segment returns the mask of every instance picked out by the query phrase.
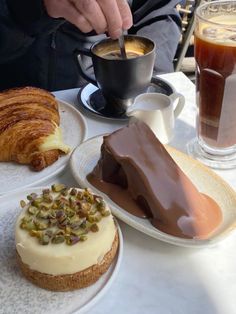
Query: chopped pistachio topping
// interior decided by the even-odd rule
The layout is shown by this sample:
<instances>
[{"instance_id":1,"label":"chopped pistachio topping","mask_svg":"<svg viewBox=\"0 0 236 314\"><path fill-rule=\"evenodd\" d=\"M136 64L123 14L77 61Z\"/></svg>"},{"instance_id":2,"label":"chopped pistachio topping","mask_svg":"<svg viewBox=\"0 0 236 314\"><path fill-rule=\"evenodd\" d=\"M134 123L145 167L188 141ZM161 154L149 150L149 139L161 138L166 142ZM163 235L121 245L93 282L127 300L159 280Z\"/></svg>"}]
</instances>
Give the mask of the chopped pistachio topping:
<instances>
[{"instance_id":1,"label":"chopped pistachio topping","mask_svg":"<svg viewBox=\"0 0 236 314\"><path fill-rule=\"evenodd\" d=\"M87 189L79 191L75 188L69 188L62 184L54 184L51 188L43 190L41 195L33 193L27 196L27 204L24 200L20 201L21 207L26 209L25 215L21 220L20 227L28 232L30 236L37 238L39 243L42 245L66 243L68 245L73 245L79 242L86 241L88 232L98 232L99 230L98 222L102 219L110 214L102 197L93 194Z\"/></svg>"},{"instance_id":2,"label":"chopped pistachio topping","mask_svg":"<svg viewBox=\"0 0 236 314\"><path fill-rule=\"evenodd\" d=\"M21 208L24 208L26 206L26 202L23 200L21 200L20 203Z\"/></svg>"}]
</instances>

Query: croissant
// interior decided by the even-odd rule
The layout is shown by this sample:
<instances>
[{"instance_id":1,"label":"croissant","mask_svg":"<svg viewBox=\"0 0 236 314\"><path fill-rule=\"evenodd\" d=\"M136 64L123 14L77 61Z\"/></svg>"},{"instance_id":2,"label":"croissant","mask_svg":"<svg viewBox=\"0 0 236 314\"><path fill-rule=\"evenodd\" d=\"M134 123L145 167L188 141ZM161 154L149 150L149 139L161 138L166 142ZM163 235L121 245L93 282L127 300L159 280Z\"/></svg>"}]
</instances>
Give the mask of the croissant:
<instances>
[{"instance_id":1,"label":"croissant","mask_svg":"<svg viewBox=\"0 0 236 314\"><path fill-rule=\"evenodd\" d=\"M62 142L61 131L59 127L60 119L57 102L54 96L50 93L42 89L31 87L26 87L22 88L10 89L0 93L0 161L13 161L22 164L29 164L34 171L39 171L55 162L61 154L68 153L70 149Z\"/></svg>"}]
</instances>

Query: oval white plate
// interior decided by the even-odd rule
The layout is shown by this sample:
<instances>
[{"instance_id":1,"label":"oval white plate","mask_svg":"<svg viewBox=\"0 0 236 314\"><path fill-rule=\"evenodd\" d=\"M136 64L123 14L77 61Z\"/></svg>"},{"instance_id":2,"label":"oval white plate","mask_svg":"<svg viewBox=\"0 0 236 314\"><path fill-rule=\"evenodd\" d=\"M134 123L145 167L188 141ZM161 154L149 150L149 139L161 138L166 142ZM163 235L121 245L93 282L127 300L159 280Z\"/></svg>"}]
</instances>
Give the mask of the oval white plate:
<instances>
[{"instance_id":1,"label":"oval white plate","mask_svg":"<svg viewBox=\"0 0 236 314\"><path fill-rule=\"evenodd\" d=\"M54 176L60 172L63 171L67 164L70 157L70 153L66 155L62 155L56 162L39 172L32 171L28 165L22 165L11 162L0 162L0 194L21 189L41 183L46 181ZM60 126L62 130L63 139L64 143L70 146L72 152L84 139L86 135L87 130L86 123L79 111L69 104L63 101L58 100L59 104L60 120L61 118Z\"/></svg>"},{"instance_id":2,"label":"oval white plate","mask_svg":"<svg viewBox=\"0 0 236 314\"><path fill-rule=\"evenodd\" d=\"M212 171L197 161L178 151L173 148L165 146L172 157L185 173L192 181L200 191L212 197L221 207L223 215L223 221L221 225L212 236L205 240L185 239L169 235L160 231L152 226L149 220L139 218L130 214L125 210L109 199L106 195L95 188L87 181L86 176L92 171L100 156L100 149L103 139L102 135L88 140L75 149L71 157L70 164L73 176L81 187L89 187L97 193L100 193L109 204L114 215L136 229L156 239L176 245L190 247L202 247L214 244L223 239L236 227L236 192L224 181Z\"/></svg>"},{"instance_id":3,"label":"oval white plate","mask_svg":"<svg viewBox=\"0 0 236 314\"><path fill-rule=\"evenodd\" d=\"M53 292L45 290L33 285L24 278L17 265L16 259L14 239L14 227L16 219L21 210L19 203L21 199L26 199L27 195L33 192L39 193L43 188L26 189L5 195L0 197L0 228L1 232L0 243L0 267L1 271L0 282L0 313L49 314L68 314L76 311L76 314L83 313L88 310L104 295L111 285L118 273L123 255L123 239L121 231L117 223L119 238L119 247L117 256L107 272L94 284L87 288L82 289L69 292Z\"/></svg>"}]
</instances>

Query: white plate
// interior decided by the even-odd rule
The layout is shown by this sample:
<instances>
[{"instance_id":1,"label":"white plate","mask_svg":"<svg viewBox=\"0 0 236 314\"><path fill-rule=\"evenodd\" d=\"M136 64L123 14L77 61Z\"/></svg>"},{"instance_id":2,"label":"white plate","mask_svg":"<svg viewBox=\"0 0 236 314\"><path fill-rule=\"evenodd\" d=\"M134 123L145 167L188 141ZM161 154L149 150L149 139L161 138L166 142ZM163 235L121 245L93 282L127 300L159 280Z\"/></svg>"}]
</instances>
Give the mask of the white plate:
<instances>
[{"instance_id":1,"label":"white plate","mask_svg":"<svg viewBox=\"0 0 236 314\"><path fill-rule=\"evenodd\" d=\"M81 187L89 187L97 193L100 193L109 204L114 215L136 229L156 239L176 245L190 247L203 247L207 245L212 245L225 238L236 226L236 192L224 181L212 171L197 161L178 151L173 148L166 146L168 151L180 167L185 172L200 191L212 197L221 207L223 215L223 222L214 234L206 240L185 239L169 235L160 231L151 225L149 220L139 218L129 213L112 201L106 195L95 188L86 179L87 174L91 172L96 164L100 156L100 149L103 139L102 135L99 137L95 137L81 144L73 153L71 157L70 164L73 176Z\"/></svg>"},{"instance_id":2,"label":"white plate","mask_svg":"<svg viewBox=\"0 0 236 314\"><path fill-rule=\"evenodd\" d=\"M54 176L63 170L66 166L70 157L70 153L66 155L62 155L56 162L39 172L32 171L28 165L22 165L11 162L0 162L0 194L8 192L17 190L38 184L46 181ZM86 135L87 128L86 127L86 123L79 111L69 104L63 101L58 100L59 104L60 120L61 118L60 126L62 130L63 139L64 143L70 146L72 152L74 148L78 146L84 139Z\"/></svg>"},{"instance_id":3,"label":"white plate","mask_svg":"<svg viewBox=\"0 0 236 314\"><path fill-rule=\"evenodd\" d=\"M33 314L68 314L76 311L76 314L83 313L88 310L107 292L118 273L123 253L123 238L119 227L117 223L119 237L119 247L117 256L107 272L94 284L89 287L71 292L53 292L42 289L32 284L23 277L17 265L14 240L14 227L16 219L19 214L20 210L19 202L32 192L40 192L43 188L26 189L12 193L0 197L0 228L1 232L0 243L0 269L1 273L0 278L0 313L9 314L16 313Z\"/></svg>"}]
</instances>

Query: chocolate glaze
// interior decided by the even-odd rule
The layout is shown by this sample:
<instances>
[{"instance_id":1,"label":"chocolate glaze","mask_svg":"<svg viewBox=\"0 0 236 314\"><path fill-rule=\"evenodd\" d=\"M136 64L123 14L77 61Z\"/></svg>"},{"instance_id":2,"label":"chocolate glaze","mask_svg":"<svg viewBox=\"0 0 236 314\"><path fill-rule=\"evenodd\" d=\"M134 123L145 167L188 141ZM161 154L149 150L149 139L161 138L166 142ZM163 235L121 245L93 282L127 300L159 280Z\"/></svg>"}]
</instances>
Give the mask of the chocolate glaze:
<instances>
[{"instance_id":1,"label":"chocolate glaze","mask_svg":"<svg viewBox=\"0 0 236 314\"><path fill-rule=\"evenodd\" d=\"M222 214L220 209L216 202L208 196L201 194L175 162L147 125L141 122L139 122L123 128L105 137L101 149L101 158L91 174L87 177L90 183L100 190L105 193L117 204L132 214L144 218L150 218L151 223L158 229L166 233L180 237L189 238L197 238L202 239L206 238L215 230L222 220Z\"/></svg>"}]
</instances>

